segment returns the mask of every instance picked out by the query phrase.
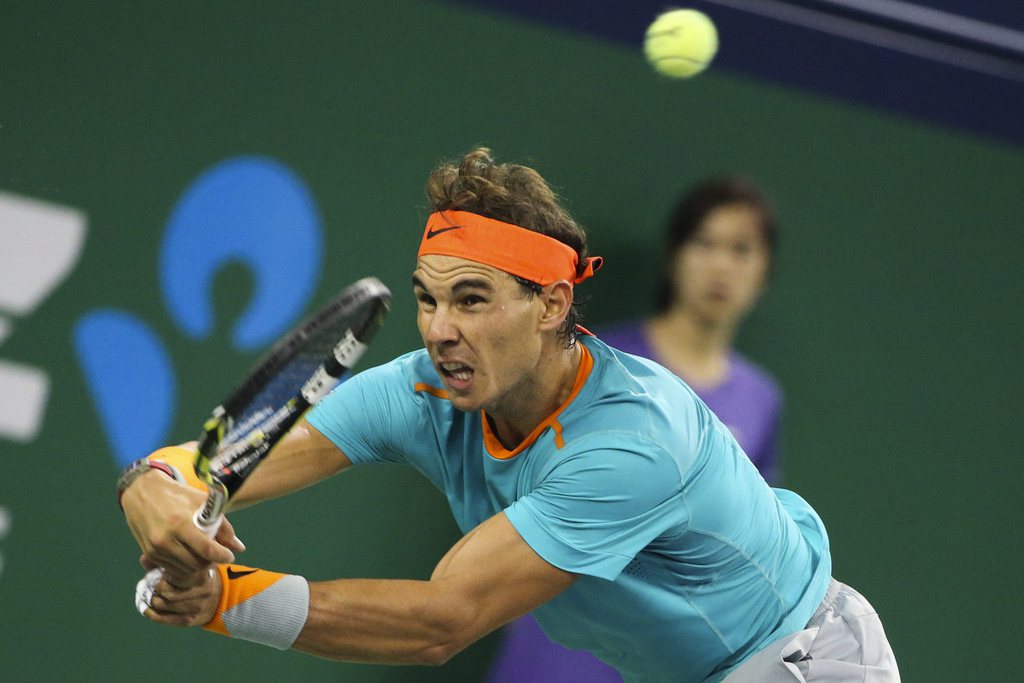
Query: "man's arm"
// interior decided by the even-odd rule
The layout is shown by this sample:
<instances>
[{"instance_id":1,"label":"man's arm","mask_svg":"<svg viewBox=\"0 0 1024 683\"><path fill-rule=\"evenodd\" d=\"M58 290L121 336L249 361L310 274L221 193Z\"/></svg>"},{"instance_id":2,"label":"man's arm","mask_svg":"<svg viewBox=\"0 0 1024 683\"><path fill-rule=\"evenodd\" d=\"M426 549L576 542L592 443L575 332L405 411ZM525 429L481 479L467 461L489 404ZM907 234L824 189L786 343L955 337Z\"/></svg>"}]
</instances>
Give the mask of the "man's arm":
<instances>
[{"instance_id":1,"label":"man's arm","mask_svg":"<svg viewBox=\"0 0 1024 683\"><path fill-rule=\"evenodd\" d=\"M473 642L502 625L553 598L569 587L576 577L545 562L521 537L503 513L498 513L462 538L441 560L429 581L345 580L310 584L310 612L294 648L324 657L351 661L432 664L441 664Z\"/></svg>"},{"instance_id":2,"label":"man's arm","mask_svg":"<svg viewBox=\"0 0 1024 683\"><path fill-rule=\"evenodd\" d=\"M245 550L226 519L215 538L206 537L192 522L193 513L205 502L206 493L177 482L160 472L147 472L134 481L123 494L121 501L129 528L142 550L145 564L163 567L176 575L187 575L204 569L212 562L226 563L234 561L233 551ZM232 500L229 509L233 510L298 490L343 470L351 464L347 457L330 441L302 419L274 448L263 463L253 472Z\"/></svg>"},{"instance_id":3,"label":"man's arm","mask_svg":"<svg viewBox=\"0 0 1024 683\"><path fill-rule=\"evenodd\" d=\"M576 576L546 563L521 537L503 513L498 513L461 539L441 560L429 581L347 579L309 584L309 604L307 620L292 648L323 657L347 661L438 665L493 630L558 595L572 584ZM179 592L171 585L160 585L153 607L146 615L154 621L177 625L204 624L213 618L220 596L217 572L210 575L214 590L203 593L194 588Z\"/></svg>"}]
</instances>

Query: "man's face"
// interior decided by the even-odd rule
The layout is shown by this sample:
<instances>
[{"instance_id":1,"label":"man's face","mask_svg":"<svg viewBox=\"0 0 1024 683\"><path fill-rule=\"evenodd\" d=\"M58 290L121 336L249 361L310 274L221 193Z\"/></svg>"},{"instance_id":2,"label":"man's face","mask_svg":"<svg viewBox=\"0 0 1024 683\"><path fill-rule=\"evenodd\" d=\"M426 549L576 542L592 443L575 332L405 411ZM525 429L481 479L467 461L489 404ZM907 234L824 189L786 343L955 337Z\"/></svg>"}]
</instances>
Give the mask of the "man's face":
<instances>
[{"instance_id":1,"label":"man's face","mask_svg":"<svg viewBox=\"0 0 1024 683\"><path fill-rule=\"evenodd\" d=\"M456 257L429 255L420 258L413 275L414 291L418 305L417 324L425 346L454 406L463 411L483 410L508 418L515 407L529 401L530 388L536 380L536 368L541 356L543 336L539 326L544 307L539 298L528 294L512 276L493 267Z\"/></svg>"}]
</instances>

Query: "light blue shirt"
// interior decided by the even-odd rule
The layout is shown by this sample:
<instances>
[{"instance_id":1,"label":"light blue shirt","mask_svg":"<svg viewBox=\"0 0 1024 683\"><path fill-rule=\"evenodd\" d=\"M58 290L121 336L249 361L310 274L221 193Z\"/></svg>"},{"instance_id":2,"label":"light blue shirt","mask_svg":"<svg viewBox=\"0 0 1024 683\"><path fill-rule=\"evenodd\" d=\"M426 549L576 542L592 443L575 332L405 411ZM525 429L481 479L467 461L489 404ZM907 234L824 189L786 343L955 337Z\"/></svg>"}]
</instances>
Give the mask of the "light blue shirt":
<instances>
[{"instance_id":1,"label":"light blue shirt","mask_svg":"<svg viewBox=\"0 0 1024 683\"><path fill-rule=\"evenodd\" d=\"M355 463L404 462L418 469L446 494L458 525L464 533L502 510L525 541L547 562L582 576L566 591L533 613L550 638L570 648L587 649L620 671L627 681L669 682L715 680L772 640L804 627L825 594L831 572L827 535L815 511L795 493L768 487L730 433L683 382L656 363L615 351L591 336L581 339L594 363L583 362L575 393L540 433L510 454L492 439L482 413L464 413L452 408L426 352L422 349L362 373L337 388L310 415L309 420Z\"/></svg>"}]
</instances>

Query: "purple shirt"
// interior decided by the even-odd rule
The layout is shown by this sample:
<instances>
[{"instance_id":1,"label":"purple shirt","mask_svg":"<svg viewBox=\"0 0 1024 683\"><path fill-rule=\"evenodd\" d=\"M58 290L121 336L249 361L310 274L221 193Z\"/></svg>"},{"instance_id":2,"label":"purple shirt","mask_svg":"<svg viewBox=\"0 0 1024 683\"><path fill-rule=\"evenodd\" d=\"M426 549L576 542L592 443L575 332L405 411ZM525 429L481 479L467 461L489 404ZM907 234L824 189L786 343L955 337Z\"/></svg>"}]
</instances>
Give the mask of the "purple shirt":
<instances>
[{"instance_id":1,"label":"purple shirt","mask_svg":"<svg viewBox=\"0 0 1024 683\"><path fill-rule=\"evenodd\" d=\"M690 386L731 431L748 456L769 483L778 484L781 472L778 460L778 427L782 404L781 389L769 374L733 350L729 355L727 376L715 386ZM550 641L533 618L527 615L505 627L501 644L487 683L622 683L619 673L587 651L569 650ZM597 335L605 343L621 351L662 362L651 346L643 323L630 323L607 329Z\"/></svg>"}]
</instances>

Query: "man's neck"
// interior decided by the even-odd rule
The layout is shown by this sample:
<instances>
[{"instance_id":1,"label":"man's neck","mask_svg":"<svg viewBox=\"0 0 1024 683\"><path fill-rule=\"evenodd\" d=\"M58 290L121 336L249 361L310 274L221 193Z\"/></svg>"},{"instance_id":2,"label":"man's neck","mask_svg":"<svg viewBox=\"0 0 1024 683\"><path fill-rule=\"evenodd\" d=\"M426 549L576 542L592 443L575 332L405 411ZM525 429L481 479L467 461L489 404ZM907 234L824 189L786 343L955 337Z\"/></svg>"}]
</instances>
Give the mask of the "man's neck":
<instances>
[{"instance_id":1,"label":"man's neck","mask_svg":"<svg viewBox=\"0 0 1024 683\"><path fill-rule=\"evenodd\" d=\"M577 341L569 350L562 346L560 341L541 356L535 370L524 384L516 389L507 404L493 410L486 410L494 434L506 449L513 450L540 424L570 398L582 358L581 343Z\"/></svg>"}]
</instances>

